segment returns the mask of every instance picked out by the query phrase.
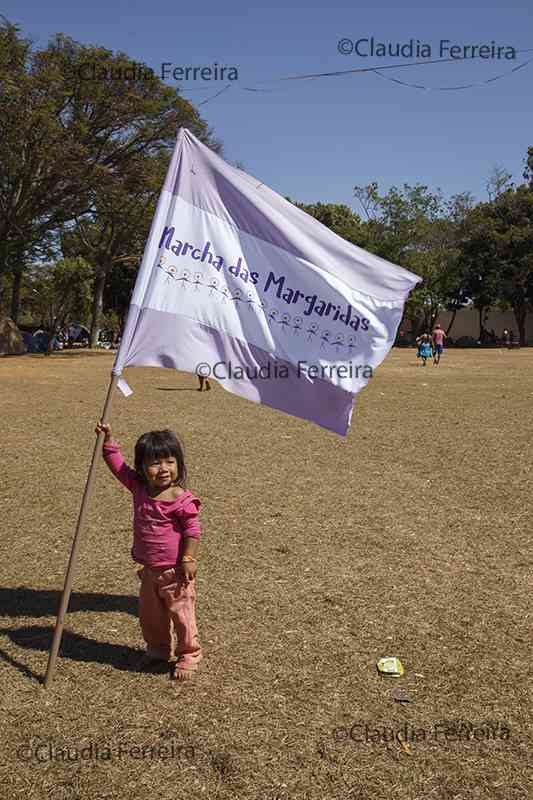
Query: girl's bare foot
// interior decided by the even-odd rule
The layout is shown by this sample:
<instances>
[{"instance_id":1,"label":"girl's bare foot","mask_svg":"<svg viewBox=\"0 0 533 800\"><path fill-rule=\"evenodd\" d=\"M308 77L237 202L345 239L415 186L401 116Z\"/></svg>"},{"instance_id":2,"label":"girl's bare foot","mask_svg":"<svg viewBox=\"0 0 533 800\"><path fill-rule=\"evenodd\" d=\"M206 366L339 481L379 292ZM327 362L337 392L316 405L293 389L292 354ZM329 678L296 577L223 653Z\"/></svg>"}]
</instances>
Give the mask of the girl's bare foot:
<instances>
[{"instance_id":1,"label":"girl's bare foot","mask_svg":"<svg viewBox=\"0 0 533 800\"><path fill-rule=\"evenodd\" d=\"M170 678L175 681L182 682L187 681L193 679L195 674L195 670L187 669L177 665L178 664L170 664Z\"/></svg>"}]
</instances>

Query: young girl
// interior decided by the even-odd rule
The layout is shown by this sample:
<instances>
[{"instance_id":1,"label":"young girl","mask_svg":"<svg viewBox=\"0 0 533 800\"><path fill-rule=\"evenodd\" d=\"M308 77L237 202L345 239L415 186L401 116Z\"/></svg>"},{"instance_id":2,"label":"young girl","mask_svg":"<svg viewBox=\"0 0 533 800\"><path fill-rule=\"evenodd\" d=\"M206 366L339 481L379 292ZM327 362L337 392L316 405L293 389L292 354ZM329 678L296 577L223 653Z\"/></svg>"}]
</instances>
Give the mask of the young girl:
<instances>
[{"instance_id":1,"label":"young girl","mask_svg":"<svg viewBox=\"0 0 533 800\"><path fill-rule=\"evenodd\" d=\"M195 617L195 595L196 557L200 532L198 517L201 503L190 491L185 490L186 470L182 448L175 434L169 430L149 432L140 437L135 446L135 470L127 466L120 451L120 445L113 440L110 425L97 423L96 433L104 432L103 456L112 473L133 494L134 524L133 559L144 566L139 573L141 581L139 603L140 625L147 647L143 662L169 660L171 678L181 681L191 679L202 657Z\"/></svg>"},{"instance_id":2,"label":"young girl","mask_svg":"<svg viewBox=\"0 0 533 800\"><path fill-rule=\"evenodd\" d=\"M426 366L426 362L428 358L431 358L433 354L432 351L431 341L428 334L426 333L417 339L418 345L418 350L417 357L420 357L422 360L423 366Z\"/></svg>"}]
</instances>

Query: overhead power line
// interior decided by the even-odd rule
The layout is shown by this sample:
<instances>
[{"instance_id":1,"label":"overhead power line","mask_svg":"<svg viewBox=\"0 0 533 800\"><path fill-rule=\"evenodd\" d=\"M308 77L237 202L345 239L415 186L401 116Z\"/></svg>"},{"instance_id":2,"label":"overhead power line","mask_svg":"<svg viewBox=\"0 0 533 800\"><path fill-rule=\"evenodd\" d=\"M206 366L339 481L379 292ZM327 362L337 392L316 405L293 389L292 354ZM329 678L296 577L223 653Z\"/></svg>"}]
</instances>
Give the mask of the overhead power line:
<instances>
[{"instance_id":1,"label":"overhead power line","mask_svg":"<svg viewBox=\"0 0 533 800\"><path fill-rule=\"evenodd\" d=\"M447 58L445 59L435 59L380 66L362 67L346 70L285 76L261 82L255 86L236 86L229 84L212 96L197 105L204 105L219 96L230 88L234 88L243 91L263 93L271 93L276 91L276 87L266 89L265 84L275 84L280 82L310 80L368 73L373 73L388 81L405 87L428 91L460 91L490 84L510 76L532 63L533 59L529 59L504 72L490 78L466 84L433 87L426 85L404 81L382 73L386 70L395 70L409 67L424 66L440 63L462 63L465 59ZM522 53L533 52L533 48L515 51ZM198 91L198 88L190 91Z\"/></svg>"}]
</instances>

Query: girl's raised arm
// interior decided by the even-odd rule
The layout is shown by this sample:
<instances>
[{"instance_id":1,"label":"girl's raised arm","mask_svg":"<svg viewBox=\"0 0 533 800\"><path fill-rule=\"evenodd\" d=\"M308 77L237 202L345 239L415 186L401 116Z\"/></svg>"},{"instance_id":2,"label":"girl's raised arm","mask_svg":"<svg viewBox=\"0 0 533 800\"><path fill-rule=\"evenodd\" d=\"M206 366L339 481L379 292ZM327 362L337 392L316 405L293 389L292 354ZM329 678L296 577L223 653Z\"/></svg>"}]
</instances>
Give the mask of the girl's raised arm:
<instances>
[{"instance_id":1,"label":"girl's raised arm","mask_svg":"<svg viewBox=\"0 0 533 800\"><path fill-rule=\"evenodd\" d=\"M115 476L129 491L133 493L139 484L139 479L136 472L126 464L121 452L120 445L113 440L110 426L99 422L96 427L95 433L105 432L105 438L102 453L105 461L111 471Z\"/></svg>"}]
</instances>

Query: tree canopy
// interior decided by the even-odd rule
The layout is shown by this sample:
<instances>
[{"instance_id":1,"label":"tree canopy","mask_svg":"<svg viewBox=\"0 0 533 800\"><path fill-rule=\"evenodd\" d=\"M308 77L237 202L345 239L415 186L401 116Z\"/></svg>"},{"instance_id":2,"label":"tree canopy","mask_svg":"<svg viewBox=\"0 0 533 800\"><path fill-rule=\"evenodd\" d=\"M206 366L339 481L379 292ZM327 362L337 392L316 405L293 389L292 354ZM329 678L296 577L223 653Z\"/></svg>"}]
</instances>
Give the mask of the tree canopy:
<instances>
[{"instance_id":1,"label":"tree canopy","mask_svg":"<svg viewBox=\"0 0 533 800\"><path fill-rule=\"evenodd\" d=\"M101 67L124 70L135 63L124 53L115 53L100 47L82 45L60 33L45 49L34 50L30 41L22 37L15 26L4 22L0 27L0 150L2 165L0 176L0 294L7 274L13 275L13 292L15 297L28 255L45 258L59 251L61 236L75 222L100 219L98 224L104 229L109 228L109 207L117 202L117 194L131 192L132 182L146 180L140 191L137 215L146 207L146 193L153 190L154 164L161 171L168 160L179 126L187 126L197 137L216 149L221 148L212 138L208 127L191 104L156 77L145 80L138 70L131 70L132 80L90 80L85 75L84 65L97 63Z\"/></svg>"},{"instance_id":2,"label":"tree canopy","mask_svg":"<svg viewBox=\"0 0 533 800\"><path fill-rule=\"evenodd\" d=\"M59 308L64 287L58 276L79 268L81 284L89 280L89 305L84 307L93 345L104 317L124 320L134 280L179 127L186 126L203 142L220 153L221 147L193 105L125 53L77 42L61 32L40 50L13 25L4 21L0 27L0 308L17 320L21 304L26 313L38 313L34 295L42 272L41 296L57 290L58 296L52 305ZM476 204L468 190L449 197L419 182L381 191L377 182L354 187L355 210L343 204L321 202L295 205L348 241L419 274L423 280L410 295L404 312L414 332L431 327L441 310L456 311L470 303L479 311L481 335L485 310L495 306L514 310L521 342L525 344L525 321L533 306L532 271L533 235L533 145L526 154L523 185L515 186L505 167L495 166L486 181L487 200ZM120 79L105 79L101 75L118 75Z\"/></svg>"}]
</instances>

